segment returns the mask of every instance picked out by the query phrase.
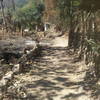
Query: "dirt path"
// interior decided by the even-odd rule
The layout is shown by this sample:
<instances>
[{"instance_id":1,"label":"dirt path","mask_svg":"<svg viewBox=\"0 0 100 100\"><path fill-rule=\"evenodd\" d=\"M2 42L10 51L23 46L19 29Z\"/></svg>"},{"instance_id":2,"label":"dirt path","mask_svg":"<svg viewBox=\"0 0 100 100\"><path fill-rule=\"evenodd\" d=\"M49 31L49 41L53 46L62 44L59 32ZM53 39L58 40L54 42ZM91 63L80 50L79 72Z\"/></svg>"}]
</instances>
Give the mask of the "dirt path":
<instances>
[{"instance_id":1,"label":"dirt path","mask_svg":"<svg viewBox=\"0 0 100 100\"><path fill-rule=\"evenodd\" d=\"M90 97L90 93L88 90L84 90L84 86L85 86L84 82L84 78L86 73L86 67L83 62L76 62L70 54L69 50L65 47L55 47L46 46L42 47L42 56L38 58L34 61L29 63L27 67L29 67L29 65L32 69L29 72L18 75L15 75L13 82L12 80L12 85L8 87L7 95L4 100L94 100Z\"/></svg>"}]
</instances>

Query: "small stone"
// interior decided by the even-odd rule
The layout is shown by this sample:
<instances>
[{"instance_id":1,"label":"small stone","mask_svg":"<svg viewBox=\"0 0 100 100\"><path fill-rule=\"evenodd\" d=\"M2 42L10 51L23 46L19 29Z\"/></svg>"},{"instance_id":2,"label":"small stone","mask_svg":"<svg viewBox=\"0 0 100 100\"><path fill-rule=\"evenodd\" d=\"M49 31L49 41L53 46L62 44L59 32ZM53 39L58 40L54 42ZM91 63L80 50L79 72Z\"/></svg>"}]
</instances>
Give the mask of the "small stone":
<instances>
[{"instance_id":1,"label":"small stone","mask_svg":"<svg viewBox=\"0 0 100 100\"><path fill-rule=\"evenodd\" d=\"M8 81L12 79L13 75L13 72L11 71L7 73L6 73L4 77L1 79L0 83L0 87L6 86Z\"/></svg>"},{"instance_id":2,"label":"small stone","mask_svg":"<svg viewBox=\"0 0 100 100\"><path fill-rule=\"evenodd\" d=\"M14 73L14 74L19 72L20 66L20 64L18 64L14 65L14 67L12 69L12 70Z\"/></svg>"}]
</instances>

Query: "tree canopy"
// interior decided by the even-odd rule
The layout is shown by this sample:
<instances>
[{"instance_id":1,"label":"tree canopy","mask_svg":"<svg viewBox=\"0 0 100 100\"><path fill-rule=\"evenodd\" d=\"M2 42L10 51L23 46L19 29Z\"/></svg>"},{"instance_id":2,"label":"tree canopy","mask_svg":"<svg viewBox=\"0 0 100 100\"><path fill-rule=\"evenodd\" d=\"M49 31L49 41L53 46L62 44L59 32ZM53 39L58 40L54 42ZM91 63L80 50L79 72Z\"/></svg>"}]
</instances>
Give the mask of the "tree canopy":
<instances>
[{"instance_id":1,"label":"tree canopy","mask_svg":"<svg viewBox=\"0 0 100 100\"><path fill-rule=\"evenodd\" d=\"M29 0L27 4L26 4L22 7L17 9L16 13L15 11L15 17L14 15L15 19L15 20L19 21L19 22L27 27L31 27L35 24L39 24L41 22L41 18L43 14L44 13L42 13L44 9L44 5L41 3L40 2L37 6L35 2L36 1L30 0Z\"/></svg>"}]
</instances>

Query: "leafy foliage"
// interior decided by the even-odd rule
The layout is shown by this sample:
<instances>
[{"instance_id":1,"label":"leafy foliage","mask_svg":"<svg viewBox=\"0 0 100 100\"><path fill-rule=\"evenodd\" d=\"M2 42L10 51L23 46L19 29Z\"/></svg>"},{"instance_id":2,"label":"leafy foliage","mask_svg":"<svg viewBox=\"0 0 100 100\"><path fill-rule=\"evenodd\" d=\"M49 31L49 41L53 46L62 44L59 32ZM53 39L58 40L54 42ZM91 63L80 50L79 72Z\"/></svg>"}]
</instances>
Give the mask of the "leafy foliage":
<instances>
[{"instance_id":1,"label":"leafy foliage","mask_svg":"<svg viewBox=\"0 0 100 100\"><path fill-rule=\"evenodd\" d=\"M42 13L44 9L44 5L43 4L35 5L35 2L33 0L29 0L29 2L21 8L19 8L15 14L14 18L15 16L15 20L19 21L24 27L30 27L31 28L34 24L38 24L41 23L41 20L43 13Z\"/></svg>"},{"instance_id":2,"label":"leafy foliage","mask_svg":"<svg viewBox=\"0 0 100 100\"><path fill-rule=\"evenodd\" d=\"M87 44L91 49L91 51L95 54L99 54L100 52L100 44L98 44L92 39L88 39L90 40L86 40Z\"/></svg>"},{"instance_id":3,"label":"leafy foliage","mask_svg":"<svg viewBox=\"0 0 100 100\"><path fill-rule=\"evenodd\" d=\"M81 8L88 11L90 10L95 11L99 9L100 9L100 0L82 0L81 3Z\"/></svg>"}]
</instances>

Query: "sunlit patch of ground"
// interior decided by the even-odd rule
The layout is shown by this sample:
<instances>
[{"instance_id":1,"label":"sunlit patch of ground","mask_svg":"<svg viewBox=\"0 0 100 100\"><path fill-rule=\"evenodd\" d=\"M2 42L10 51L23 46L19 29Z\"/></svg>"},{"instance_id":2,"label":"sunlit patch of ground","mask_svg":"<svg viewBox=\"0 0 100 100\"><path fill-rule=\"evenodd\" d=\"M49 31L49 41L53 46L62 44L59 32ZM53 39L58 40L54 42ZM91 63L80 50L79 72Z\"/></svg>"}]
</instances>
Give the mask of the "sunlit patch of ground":
<instances>
[{"instance_id":1,"label":"sunlit patch of ground","mask_svg":"<svg viewBox=\"0 0 100 100\"><path fill-rule=\"evenodd\" d=\"M68 45L68 37L64 37L66 36L62 37L57 37L51 42L53 42L53 46L58 47L67 47Z\"/></svg>"}]
</instances>

